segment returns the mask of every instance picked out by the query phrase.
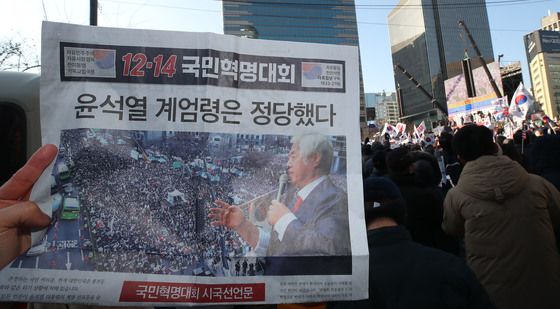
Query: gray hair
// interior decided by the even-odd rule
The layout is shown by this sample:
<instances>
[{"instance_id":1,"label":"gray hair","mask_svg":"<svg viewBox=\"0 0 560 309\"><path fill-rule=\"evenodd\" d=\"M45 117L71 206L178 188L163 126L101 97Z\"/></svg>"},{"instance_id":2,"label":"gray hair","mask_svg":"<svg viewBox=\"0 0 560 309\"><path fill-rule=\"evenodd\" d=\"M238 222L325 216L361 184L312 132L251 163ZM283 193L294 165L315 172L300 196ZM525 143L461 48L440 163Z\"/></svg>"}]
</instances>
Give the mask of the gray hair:
<instances>
[{"instance_id":1,"label":"gray hair","mask_svg":"<svg viewBox=\"0 0 560 309\"><path fill-rule=\"evenodd\" d=\"M328 137L322 134L318 133L304 133L292 137L291 142L293 144L298 145L300 153L305 163L308 163L308 159L311 155L315 154L319 154L321 158L318 166L318 170L323 174L326 175L330 173L330 171L333 159L333 147L331 142Z\"/></svg>"}]
</instances>

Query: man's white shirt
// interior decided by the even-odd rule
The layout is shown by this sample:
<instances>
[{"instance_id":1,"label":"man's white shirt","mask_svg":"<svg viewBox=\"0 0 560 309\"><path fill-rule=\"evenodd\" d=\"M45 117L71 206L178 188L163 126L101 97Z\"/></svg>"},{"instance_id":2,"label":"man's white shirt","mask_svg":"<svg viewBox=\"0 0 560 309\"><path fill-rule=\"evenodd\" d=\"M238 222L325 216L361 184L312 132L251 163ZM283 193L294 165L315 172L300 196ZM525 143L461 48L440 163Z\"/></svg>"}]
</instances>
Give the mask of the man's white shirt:
<instances>
[{"instance_id":1,"label":"man's white shirt","mask_svg":"<svg viewBox=\"0 0 560 309\"><path fill-rule=\"evenodd\" d=\"M279 240L282 241L285 232L289 224L298 218L291 211L281 217L276 223L273 227L273 230L277 232ZM254 250L256 255L261 256L265 256L270 240L270 232L258 226L259 234L259 238L256 246ZM302 199L302 203L317 185L318 186L328 176L323 175L305 186L296 193L298 197Z\"/></svg>"}]
</instances>

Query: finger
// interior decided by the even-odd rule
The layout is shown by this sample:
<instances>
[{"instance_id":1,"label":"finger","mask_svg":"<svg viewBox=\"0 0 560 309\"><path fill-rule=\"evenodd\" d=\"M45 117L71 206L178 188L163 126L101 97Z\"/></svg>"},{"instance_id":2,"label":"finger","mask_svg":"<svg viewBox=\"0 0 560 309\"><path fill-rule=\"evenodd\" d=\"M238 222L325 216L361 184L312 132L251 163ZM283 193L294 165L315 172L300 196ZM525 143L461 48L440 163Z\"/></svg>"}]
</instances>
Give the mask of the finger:
<instances>
[{"instance_id":1,"label":"finger","mask_svg":"<svg viewBox=\"0 0 560 309\"><path fill-rule=\"evenodd\" d=\"M212 221L211 224L213 226L224 226L223 222L219 221Z\"/></svg>"},{"instance_id":2,"label":"finger","mask_svg":"<svg viewBox=\"0 0 560 309\"><path fill-rule=\"evenodd\" d=\"M21 202L22 201L14 200L0 200L0 209L2 209L13 205Z\"/></svg>"},{"instance_id":3,"label":"finger","mask_svg":"<svg viewBox=\"0 0 560 309\"><path fill-rule=\"evenodd\" d=\"M271 225L275 225L273 224L275 223L273 219L274 217L274 210L271 206L267 212L266 217L267 222Z\"/></svg>"},{"instance_id":4,"label":"finger","mask_svg":"<svg viewBox=\"0 0 560 309\"><path fill-rule=\"evenodd\" d=\"M217 219L221 219L223 215L223 211L219 211L213 210L211 208L209 215L208 213L208 217L215 220Z\"/></svg>"},{"instance_id":5,"label":"finger","mask_svg":"<svg viewBox=\"0 0 560 309\"><path fill-rule=\"evenodd\" d=\"M210 214L216 215L220 215L224 212L225 212L226 209L222 208L210 208L209 211Z\"/></svg>"},{"instance_id":6,"label":"finger","mask_svg":"<svg viewBox=\"0 0 560 309\"><path fill-rule=\"evenodd\" d=\"M34 202L25 201L0 210L0 227L13 228L21 228L34 229L43 228L49 225L50 221L50 217L43 213Z\"/></svg>"},{"instance_id":7,"label":"finger","mask_svg":"<svg viewBox=\"0 0 560 309\"><path fill-rule=\"evenodd\" d=\"M216 199L215 204L218 206L225 209L229 208L231 205L221 200L217 200Z\"/></svg>"},{"instance_id":8,"label":"finger","mask_svg":"<svg viewBox=\"0 0 560 309\"><path fill-rule=\"evenodd\" d=\"M280 205L282 204L277 200L272 200L269 209L273 209L273 208L275 209Z\"/></svg>"},{"instance_id":9,"label":"finger","mask_svg":"<svg viewBox=\"0 0 560 309\"><path fill-rule=\"evenodd\" d=\"M6 199L17 200L25 196L42 173L45 168L51 163L56 156L57 152L57 147L51 144L48 144L43 146L33 154L33 155L22 168L15 173L0 189L0 199Z\"/></svg>"},{"instance_id":10,"label":"finger","mask_svg":"<svg viewBox=\"0 0 560 309\"><path fill-rule=\"evenodd\" d=\"M210 223L214 226L224 225L224 221L222 217L223 216L217 215L215 216L208 217L211 219Z\"/></svg>"}]
</instances>

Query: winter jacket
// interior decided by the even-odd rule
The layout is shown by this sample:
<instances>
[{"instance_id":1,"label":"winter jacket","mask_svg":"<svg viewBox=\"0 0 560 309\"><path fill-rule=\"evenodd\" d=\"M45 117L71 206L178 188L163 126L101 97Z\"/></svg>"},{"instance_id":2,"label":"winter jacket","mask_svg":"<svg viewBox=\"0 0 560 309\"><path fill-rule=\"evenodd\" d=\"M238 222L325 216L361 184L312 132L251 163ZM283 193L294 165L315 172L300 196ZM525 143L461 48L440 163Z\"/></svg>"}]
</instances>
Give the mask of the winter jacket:
<instances>
[{"instance_id":1,"label":"winter jacket","mask_svg":"<svg viewBox=\"0 0 560 309\"><path fill-rule=\"evenodd\" d=\"M449 236L443 232L441 225L443 214L444 191L439 186L441 179L441 173L436 157L425 152L414 151L408 153L399 160L402 165L401 169L391 168L390 177L399 188L406 203L407 211L407 217L405 225L411 235L413 240L423 245L443 250L450 253L457 255L459 254L459 244L458 240ZM411 175L410 167L414 167Z\"/></svg>"},{"instance_id":2,"label":"winter jacket","mask_svg":"<svg viewBox=\"0 0 560 309\"><path fill-rule=\"evenodd\" d=\"M409 232L402 226L393 226L368 231L368 241L370 257L369 264L369 299L358 301L329 303L327 308L332 309L361 308L390 309L433 309L460 308L485 309L494 308L487 294L477 280L474 274L460 258L436 249L426 247L412 241Z\"/></svg>"},{"instance_id":3,"label":"winter jacket","mask_svg":"<svg viewBox=\"0 0 560 309\"><path fill-rule=\"evenodd\" d=\"M442 189L434 185L423 185L406 180L406 177L402 177L395 181L398 185L403 197L406 202L407 212L406 227L410 233L413 240L423 245L443 250L451 254L459 255L459 244L458 240L445 234L441 228L441 224L443 216L443 205L444 195Z\"/></svg>"},{"instance_id":4,"label":"winter jacket","mask_svg":"<svg viewBox=\"0 0 560 309\"><path fill-rule=\"evenodd\" d=\"M454 236L464 236L466 249L467 261L498 308L510 309L521 308L560 308L560 257L555 243L554 228L560 226L560 194L553 185L541 177L527 173L521 165L504 156L482 156L476 160L468 162L463 170L457 186L449 191L444 202L443 230Z\"/></svg>"}]
</instances>

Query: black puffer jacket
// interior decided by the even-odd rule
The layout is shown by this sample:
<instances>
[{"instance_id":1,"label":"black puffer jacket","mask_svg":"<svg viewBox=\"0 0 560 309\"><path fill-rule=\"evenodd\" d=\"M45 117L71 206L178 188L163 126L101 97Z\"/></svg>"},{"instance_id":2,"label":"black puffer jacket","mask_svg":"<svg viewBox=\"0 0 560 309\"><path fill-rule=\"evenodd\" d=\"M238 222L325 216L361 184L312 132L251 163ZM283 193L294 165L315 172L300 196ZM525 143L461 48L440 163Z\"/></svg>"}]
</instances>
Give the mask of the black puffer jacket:
<instances>
[{"instance_id":1,"label":"black puffer jacket","mask_svg":"<svg viewBox=\"0 0 560 309\"><path fill-rule=\"evenodd\" d=\"M466 265L463 260L439 250L420 245L412 241L409 234L403 226L396 226L367 231L370 256L369 287L369 300L330 303L326 308L370 308L381 309L386 308L399 309L468 308L479 309L494 308L485 292L473 273Z\"/></svg>"}]
</instances>

